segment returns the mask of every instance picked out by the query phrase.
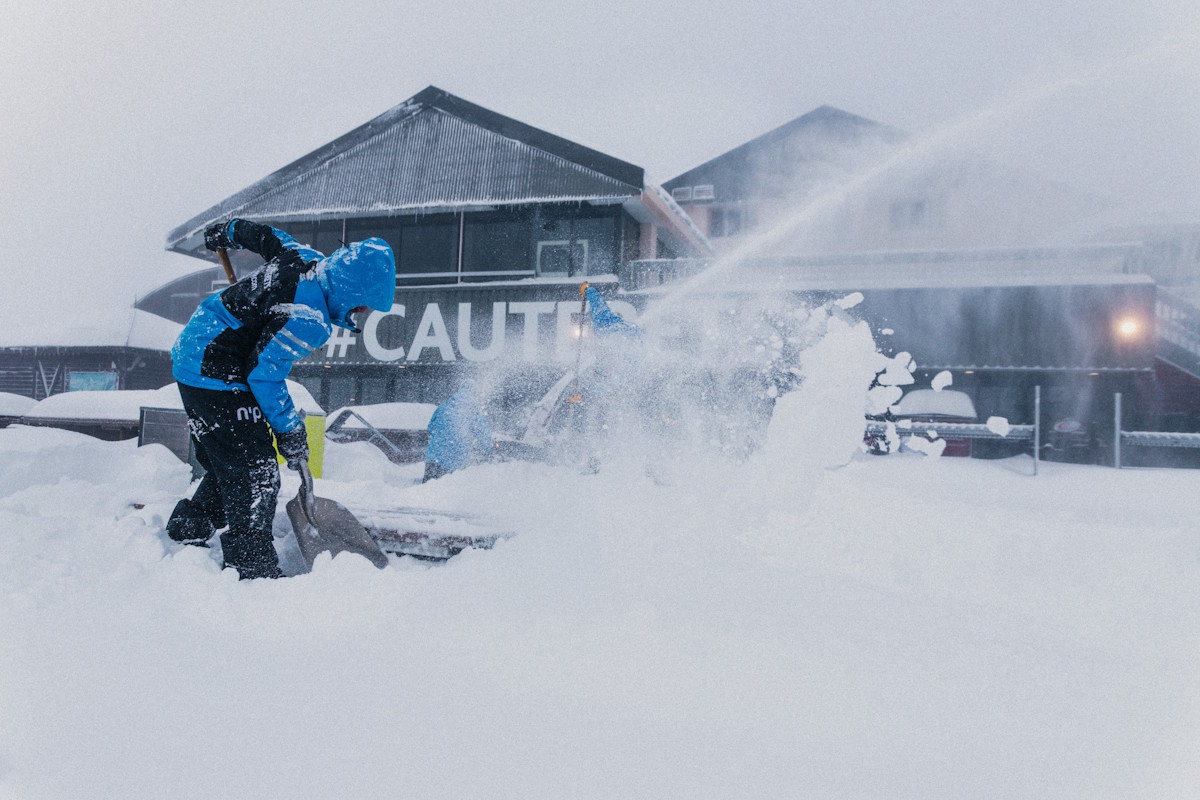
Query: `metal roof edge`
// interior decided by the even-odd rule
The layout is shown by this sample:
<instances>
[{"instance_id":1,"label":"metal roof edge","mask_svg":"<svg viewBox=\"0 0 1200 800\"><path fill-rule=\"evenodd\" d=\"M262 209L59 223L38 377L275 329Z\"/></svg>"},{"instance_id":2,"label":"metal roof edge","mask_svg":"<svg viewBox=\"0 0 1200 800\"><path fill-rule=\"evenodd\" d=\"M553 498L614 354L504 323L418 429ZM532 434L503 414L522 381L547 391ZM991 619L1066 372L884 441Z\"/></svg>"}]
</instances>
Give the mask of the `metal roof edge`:
<instances>
[{"instance_id":1,"label":"metal roof edge","mask_svg":"<svg viewBox=\"0 0 1200 800\"><path fill-rule=\"evenodd\" d=\"M770 145L806 127L835 119L841 123L857 125L860 129L870 129L899 141L907 137L908 133L901 129L827 105L821 105L815 109L795 118L703 162L664 182L662 186L669 190L676 187L689 184L692 175L701 174L721 162L737 157L753 149Z\"/></svg>"},{"instance_id":2,"label":"metal roof edge","mask_svg":"<svg viewBox=\"0 0 1200 800\"><path fill-rule=\"evenodd\" d=\"M195 256L194 248L187 248L184 243L196 235L203 226L227 213L227 209L236 208L282 187L337 156L370 140L380 133L428 108L435 109L501 136L520 142L629 186L633 195L644 188L644 172L642 168L484 108L431 85L400 104L273 172L231 196L213 205L170 231L167 236L166 250Z\"/></svg>"}]
</instances>

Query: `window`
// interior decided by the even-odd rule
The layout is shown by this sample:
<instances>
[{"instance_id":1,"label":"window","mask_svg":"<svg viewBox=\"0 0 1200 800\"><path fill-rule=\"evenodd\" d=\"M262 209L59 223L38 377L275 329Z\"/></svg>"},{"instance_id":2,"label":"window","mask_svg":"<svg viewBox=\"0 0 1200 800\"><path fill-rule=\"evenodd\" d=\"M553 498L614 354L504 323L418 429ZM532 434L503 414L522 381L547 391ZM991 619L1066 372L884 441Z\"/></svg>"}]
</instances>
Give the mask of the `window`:
<instances>
[{"instance_id":1,"label":"window","mask_svg":"<svg viewBox=\"0 0 1200 800\"><path fill-rule=\"evenodd\" d=\"M362 378L359 404L366 405L386 402L388 384L388 378Z\"/></svg>"},{"instance_id":2,"label":"window","mask_svg":"<svg viewBox=\"0 0 1200 800\"><path fill-rule=\"evenodd\" d=\"M490 212L465 215L463 241L463 272L530 273L533 268L531 252L531 224L528 216L513 212Z\"/></svg>"},{"instance_id":3,"label":"window","mask_svg":"<svg viewBox=\"0 0 1200 800\"><path fill-rule=\"evenodd\" d=\"M534 217L532 226L535 243L533 254L539 275L577 276L615 273L618 265L618 233L620 222L620 210L618 206L598 207L572 206L546 206L539 208Z\"/></svg>"},{"instance_id":4,"label":"window","mask_svg":"<svg viewBox=\"0 0 1200 800\"><path fill-rule=\"evenodd\" d=\"M737 208L712 207L710 211L708 235L713 238L718 238L736 235L742 231L742 210Z\"/></svg>"},{"instance_id":5,"label":"window","mask_svg":"<svg viewBox=\"0 0 1200 800\"><path fill-rule=\"evenodd\" d=\"M697 201L706 200L713 200L715 196L714 187L712 184L707 184L703 185L698 185L693 188L692 199Z\"/></svg>"},{"instance_id":6,"label":"window","mask_svg":"<svg viewBox=\"0 0 1200 800\"><path fill-rule=\"evenodd\" d=\"M550 240L537 242L537 275L572 276L588 274L588 240L584 239L573 240Z\"/></svg>"},{"instance_id":7,"label":"window","mask_svg":"<svg viewBox=\"0 0 1200 800\"><path fill-rule=\"evenodd\" d=\"M677 202L687 202L692 200L692 187L679 187L672 190L671 193L672 198Z\"/></svg>"},{"instance_id":8,"label":"window","mask_svg":"<svg viewBox=\"0 0 1200 800\"><path fill-rule=\"evenodd\" d=\"M392 247L393 253L397 253L401 238L401 222L399 217L381 217L381 218L351 219L346 222L346 236L347 242L361 241L373 237L383 238Z\"/></svg>"},{"instance_id":9,"label":"window","mask_svg":"<svg viewBox=\"0 0 1200 800\"><path fill-rule=\"evenodd\" d=\"M69 374L67 391L109 391L117 389L117 373L110 371L78 371L72 370Z\"/></svg>"},{"instance_id":10,"label":"window","mask_svg":"<svg viewBox=\"0 0 1200 800\"><path fill-rule=\"evenodd\" d=\"M282 230L287 233L298 242L303 245L311 245L313 241L314 225L312 222L302 221L289 221L291 222L271 223L272 227Z\"/></svg>"},{"instance_id":11,"label":"window","mask_svg":"<svg viewBox=\"0 0 1200 800\"><path fill-rule=\"evenodd\" d=\"M312 246L317 250L326 255L330 255L343 244L344 224L342 220L324 220L316 223L316 229Z\"/></svg>"},{"instance_id":12,"label":"window","mask_svg":"<svg viewBox=\"0 0 1200 800\"><path fill-rule=\"evenodd\" d=\"M352 376L343 375L330 378L328 385L328 399L326 407L328 414L348 405L356 405L355 390L355 380Z\"/></svg>"},{"instance_id":13,"label":"window","mask_svg":"<svg viewBox=\"0 0 1200 800\"><path fill-rule=\"evenodd\" d=\"M458 262L459 219L457 214L443 215L432 215L414 218L406 218L400 228L400 246L396 254L398 259L397 272L404 275L457 272Z\"/></svg>"}]
</instances>

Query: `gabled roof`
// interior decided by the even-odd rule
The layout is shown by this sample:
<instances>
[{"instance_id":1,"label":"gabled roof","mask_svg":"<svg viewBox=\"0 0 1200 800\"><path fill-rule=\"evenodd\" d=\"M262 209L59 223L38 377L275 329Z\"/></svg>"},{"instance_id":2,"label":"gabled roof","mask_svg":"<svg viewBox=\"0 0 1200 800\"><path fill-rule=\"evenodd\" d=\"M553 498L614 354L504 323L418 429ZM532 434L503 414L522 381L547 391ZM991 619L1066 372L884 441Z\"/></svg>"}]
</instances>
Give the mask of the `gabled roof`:
<instances>
[{"instance_id":1,"label":"gabled roof","mask_svg":"<svg viewBox=\"0 0 1200 800\"><path fill-rule=\"evenodd\" d=\"M566 201L620 202L640 194L644 186L644 169L472 104L432 85L396 107L288 165L192 218L168 234L167 249L202 256L202 231L210 222L237 216L264 221L375 216L522 203Z\"/></svg>"},{"instance_id":2,"label":"gabled roof","mask_svg":"<svg viewBox=\"0 0 1200 800\"><path fill-rule=\"evenodd\" d=\"M725 202L785 194L798 184L804 185L831 167L837 167L865 146L894 145L904 139L906 134L898 129L828 106L822 106L681 174L662 185L669 192L686 187L713 186L713 200Z\"/></svg>"}]
</instances>

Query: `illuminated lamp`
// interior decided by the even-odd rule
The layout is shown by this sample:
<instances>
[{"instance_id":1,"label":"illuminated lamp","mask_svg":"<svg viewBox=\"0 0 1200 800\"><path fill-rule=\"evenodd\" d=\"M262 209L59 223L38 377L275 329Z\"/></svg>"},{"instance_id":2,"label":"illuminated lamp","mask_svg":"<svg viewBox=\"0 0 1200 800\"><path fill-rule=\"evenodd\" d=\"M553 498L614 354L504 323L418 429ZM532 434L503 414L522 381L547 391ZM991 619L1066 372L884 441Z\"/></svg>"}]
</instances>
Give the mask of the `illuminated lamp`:
<instances>
[{"instance_id":1,"label":"illuminated lamp","mask_svg":"<svg viewBox=\"0 0 1200 800\"><path fill-rule=\"evenodd\" d=\"M1116 331L1118 336L1122 339L1127 340L1131 340L1140 336L1142 332L1142 323L1137 317L1127 316L1118 320L1116 324Z\"/></svg>"}]
</instances>

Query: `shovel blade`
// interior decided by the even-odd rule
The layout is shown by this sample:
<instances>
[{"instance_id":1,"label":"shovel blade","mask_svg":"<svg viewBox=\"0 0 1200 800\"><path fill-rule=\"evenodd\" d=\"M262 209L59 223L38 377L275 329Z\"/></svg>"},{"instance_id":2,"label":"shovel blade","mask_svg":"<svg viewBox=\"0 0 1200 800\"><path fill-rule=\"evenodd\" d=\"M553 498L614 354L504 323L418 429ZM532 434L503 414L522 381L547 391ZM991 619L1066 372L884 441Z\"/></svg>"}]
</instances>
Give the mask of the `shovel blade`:
<instances>
[{"instance_id":1,"label":"shovel blade","mask_svg":"<svg viewBox=\"0 0 1200 800\"><path fill-rule=\"evenodd\" d=\"M343 552L355 553L368 559L377 567L383 569L389 561L377 544L349 510L334 501L325 498L313 497L311 521L305 513L299 495L286 504L286 511L293 528L300 552L310 571L317 556L323 552L330 552L333 557Z\"/></svg>"}]
</instances>

